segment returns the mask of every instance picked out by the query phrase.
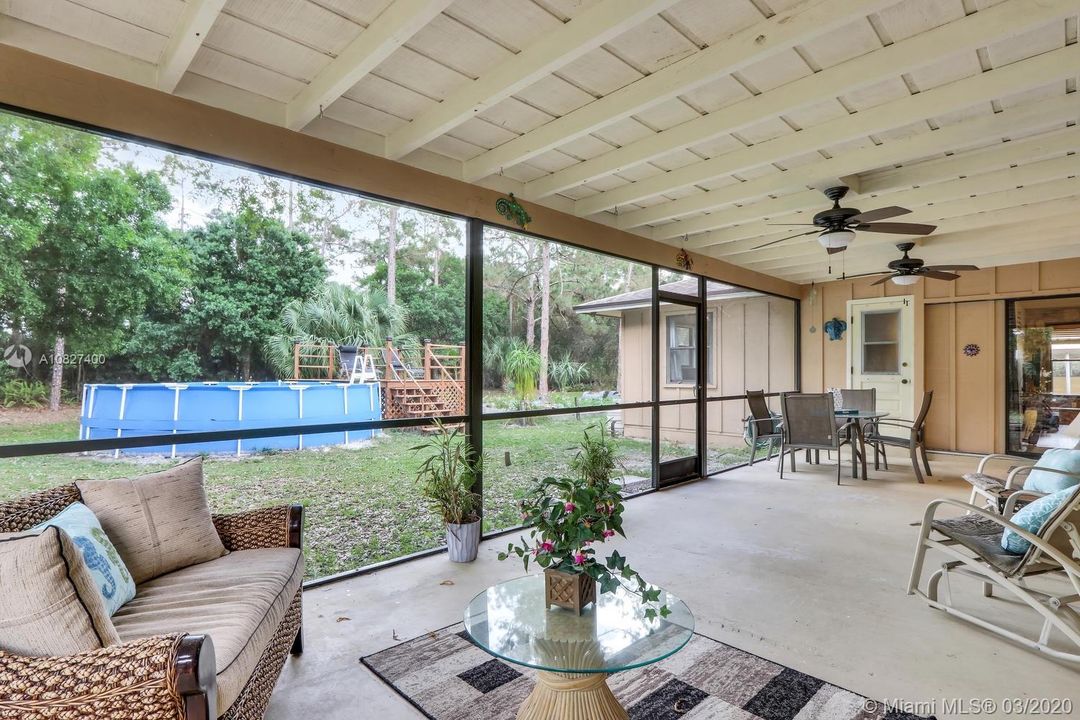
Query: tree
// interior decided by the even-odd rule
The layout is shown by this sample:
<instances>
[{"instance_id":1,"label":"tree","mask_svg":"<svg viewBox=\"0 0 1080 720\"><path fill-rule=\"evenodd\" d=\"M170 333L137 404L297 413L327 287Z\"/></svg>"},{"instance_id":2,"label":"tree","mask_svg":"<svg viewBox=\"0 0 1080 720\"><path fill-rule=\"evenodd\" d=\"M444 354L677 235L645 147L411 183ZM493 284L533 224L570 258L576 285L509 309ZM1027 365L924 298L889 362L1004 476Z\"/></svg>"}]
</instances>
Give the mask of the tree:
<instances>
[{"instance_id":1,"label":"tree","mask_svg":"<svg viewBox=\"0 0 1080 720\"><path fill-rule=\"evenodd\" d=\"M0 121L4 174L3 198L8 199L0 213L0 228L16 254L4 258L3 290L5 306L19 316L7 318L13 330L25 328L40 342L53 346L50 374L50 409L59 409L66 351L75 347L81 352L110 353L120 348L124 334L152 297L175 295L182 285L182 259L164 225L161 215L171 207L171 196L158 176L126 166L106 168L97 164L102 142L96 136L51 124L5 116Z\"/></svg>"},{"instance_id":2,"label":"tree","mask_svg":"<svg viewBox=\"0 0 1080 720\"><path fill-rule=\"evenodd\" d=\"M540 339L539 348L540 362L539 375L539 396L546 399L549 387L548 376L550 341L551 287L551 243L544 241L541 246L542 257L540 281L541 293Z\"/></svg>"},{"instance_id":3,"label":"tree","mask_svg":"<svg viewBox=\"0 0 1080 720\"><path fill-rule=\"evenodd\" d=\"M321 287L327 275L325 264L307 233L288 230L280 221L262 214L250 204L242 214L220 216L202 228L194 229L184 236L191 255L194 281L191 304L184 314L185 324L197 339L196 346L201 357L213 357L226 367L238 366L240 378L251 379L254 356L280 328L279 317L281 309L293 301L307 299Z\"/></svg>"},{"instance_id":4,"label":"tree","mask_svg":"<svg viewBox=\"0 0 1080 720\"><path fill-rule=\"evenodd\" d=\"M405 330L406 316L401 306L391 305L383 291L360 292L338 283L328 282L312 297L305 300L293 300L285 306L280 315L278 331L267 339L265 351L268 361L279 377L290 377L293 372L293 347L295 343L316 344L353 345L364 347L380 347L385 337L401 335Z\"/></svg>"}]
</instances>

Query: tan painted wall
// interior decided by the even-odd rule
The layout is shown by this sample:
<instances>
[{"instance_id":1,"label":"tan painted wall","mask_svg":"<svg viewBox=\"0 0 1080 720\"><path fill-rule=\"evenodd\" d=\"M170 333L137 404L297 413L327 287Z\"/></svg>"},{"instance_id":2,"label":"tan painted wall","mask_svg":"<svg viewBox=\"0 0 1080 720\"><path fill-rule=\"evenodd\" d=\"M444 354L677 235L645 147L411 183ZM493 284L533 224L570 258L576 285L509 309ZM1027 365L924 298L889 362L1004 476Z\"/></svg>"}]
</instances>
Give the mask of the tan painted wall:
<instances>
[{"instance_id":1,"label":"tan painted wall","mask_svg":"<svg viewBox=\"0 0 1080 720\"><path fill-rule=\"evenodd\" d=\"M874 277L838 281L804 287L801 307L802 387L809 392L843 386L846 381L847 335L842 341L828 342L822 330L823 323L833 317L845 318L847 300L853 299L911 294L915 304L915 392L918 399L924 388L935 392L927 427L928 442L933 448L971 452L1002 452L1004 448L1005 333L1004 300L1080 293L1080 258L1004 266L964 274L953 283L926 279L911 288L902 288L890 283L873 287ZM969 344L977 344L982 351L975 357L964 356L962 349Z\"/></svg>"},{"instance_id":2,"label":"tan painted wall","mask_svg":"<svg viewBox=\"0 0 1080 720\"><path fill-rule=\"evenodd\" d=\"M196 102L66 64L13 47L0 45L0 103L256 166L498 224L507 222L494 209L500 193ZM547 237L674 269L676 248L595 222L530 203L526 206L533 218L528 231ZM793 298L799 297L799 285L691 252L695 272L720 281Z\"/></svg>"},{"instance_id":3,"label":"tan painted wall","mask_svg":"<svg viewBox=\"0 0 1080 720\"><path fill-rule=\"evenodd\" d=\"M710 397L741 395L748 389L761 389L772 392L794 389L795 378L794 345L795 319L794 304L787 300L771 297L755 297L712 302L709 306L712 319L713 376L707 391ZM647 309L624 312L620 353L621 392L625 402L647 401L651 394L651 313ZM710 444L715 446L742 445L743 419L747 413L745 402L740 400L708 403L707 427ZM689 443L694 441L696 426L695 407L689 405L661 408L662 440ZM659 352L662 400L694 398L692 388L667 383L667 352ZM633 437L649 438L651 413L645 410L625 412L624 419L626 434ZM688 308L662 306L660 312L661 344L666 350L666 320L667 316L691 312Z\"/></svg>"}]
</instances>

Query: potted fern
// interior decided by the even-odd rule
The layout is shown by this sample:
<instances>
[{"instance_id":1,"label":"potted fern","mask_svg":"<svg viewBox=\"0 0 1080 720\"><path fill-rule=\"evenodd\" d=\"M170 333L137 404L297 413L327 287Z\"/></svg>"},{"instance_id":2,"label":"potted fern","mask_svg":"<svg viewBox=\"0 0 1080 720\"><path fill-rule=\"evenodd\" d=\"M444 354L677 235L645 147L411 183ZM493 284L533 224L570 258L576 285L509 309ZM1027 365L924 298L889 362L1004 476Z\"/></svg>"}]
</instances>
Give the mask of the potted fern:
<instances>
[{"instance_id":1,"label":"potted fern","mask_svg":"<svg viewBox=\"0 0 1080 720\"><path fill-rule=\"evenodd\" d=\"M617 465L615 444L606 433L603 423L591 431L586 429L577 454L571 463L572 477L549 477L536 481L521 505L522 518L530 528L529 539L522 537L519 543L510 543L506 551L499 554L500 561L513 556L522 559L527 572L531 561L543 568L545 576L545 603L570 609L580 615L585 606L596 602L598 585L600 593L614 592L621 587L640 596L647 605L645 615L649 619L670 614L669 608L659 602L661 590L647 584L617 550L604 559L598 558L595 546L618 534L623 536L622 515L624 508L619 485L611 480Z\"/></svg>"},{"instance_id":2,"label":"potted fern","mask_svg":"<svg viewBox=\"0 0 1080 720\"><path fill-rule=\"evenodd\" d=\"M454 562L471 562L476 559L481 532L481 525L479 513L480 498L474 489L482 464L482 458L458 429L449 430L436 419L436 432L424 443L411 448L415 452L427 452L426 456L417 473L416 480L431 508L441 516L446 525L446 536L449 559Z\"/></svg>"}]
</instances>

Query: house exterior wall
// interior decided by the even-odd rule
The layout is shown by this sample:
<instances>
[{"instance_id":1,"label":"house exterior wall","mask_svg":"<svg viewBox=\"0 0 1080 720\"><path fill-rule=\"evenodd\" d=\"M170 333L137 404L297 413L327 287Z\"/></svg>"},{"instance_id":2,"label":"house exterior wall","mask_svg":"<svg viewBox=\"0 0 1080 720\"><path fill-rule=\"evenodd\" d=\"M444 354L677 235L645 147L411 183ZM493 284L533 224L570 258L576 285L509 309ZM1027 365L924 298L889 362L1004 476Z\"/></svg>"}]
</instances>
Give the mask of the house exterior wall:
<instances>
[{"instance_id":1,"label":"house exterior wall","mask_svg":"<svg viewBox=\"0 0 1080 720\"><path fill-rule=\"evenodd\" d=\"M743 395L747 389L763 389L770 393L795 389L795 315L793 302L779 298L761 296L713 301L707 306L712 319L713 375L707 387L708 397ZM623 315L620 357L620 391L625 403L651 400L651 310L627 310ZM748 411L742 399L708 403L707 431L710 447L743 446L743 419ZM665 442L694 443L696 428L696 413L693 405L660 408L661 440ZM661 380L660 400L693 399L693 387L668 383L666 322L669 316L690 313L692 309L675 306L660 306L661 350L657 354ZM649 438L651 431L651 410L624 410L624 432L628 437Z\"/></svg>"},{"instance_id":2,"label":"house exterior wall","mask_svg":"<svg viewBox=\"0 0 1080 720\"><path fill-rule=\"evenodd\" d=\"M843 387L846 382L847 335L841 341L827 342L822 331L823 323L833 317L845 317L847 300L874 297L912 295L915 312L915 391L917 400L925 389L935 391L927 426L927 439L931 448L974 453L1004 452L1005 445L1005 300L1080 293L1080 258L1003 266L965 273L954 282L923 279L916 286L898 287L891 283L873 286L876 276L804 287L801 309L802 389L818 392L830 387ZM962 349L969 344L979 345L981 352L973 357L965 356Z\"/></svg>"}]
</instances>

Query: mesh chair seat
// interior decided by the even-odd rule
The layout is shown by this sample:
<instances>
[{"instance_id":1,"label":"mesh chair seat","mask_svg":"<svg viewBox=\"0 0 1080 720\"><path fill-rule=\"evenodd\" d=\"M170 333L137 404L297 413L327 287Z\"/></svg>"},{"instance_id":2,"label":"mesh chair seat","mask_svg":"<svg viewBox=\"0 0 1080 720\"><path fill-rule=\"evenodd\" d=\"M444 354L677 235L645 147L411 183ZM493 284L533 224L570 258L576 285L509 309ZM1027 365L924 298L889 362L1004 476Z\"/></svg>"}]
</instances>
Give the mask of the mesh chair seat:
<instances>
[{"instance_id":1,"label":"mesh chair seat","mask_svg":"<svg viewBox=\"0 0 1080 720\"><path fill-rule=\"evenodd\" d=\"M976 488L989 492L993 492L1004 489L1004 483L1001 479L981 473L967 473L962 476L964 480Z\"/></svg>"},{"instance_id":2,"label":"mesh chair seat","mask_svg":"<svg viewBox=\"0 0 1080 720\"><path fill-rule=\"evenodd\" d=\"M865 436L867 442L882 443L888 445L906 447L910 447L910 437L905 437L882 435L871 432Z\"/></svg>"},{"instance_id":3,"label":"mesh chair seat","mask_svg":"<svg viewBox=\"0 0 1080 720\"><path fill-rule=\"evenodd\" d=\"M932 521L931 528L968 549L996 569L1006 574L1012 574L1019 568L1025 559L1025 555L1006 552L1000 545L1004 529L1001 525L980 515L973 514Z\"/></svg>"}]
</instances>

